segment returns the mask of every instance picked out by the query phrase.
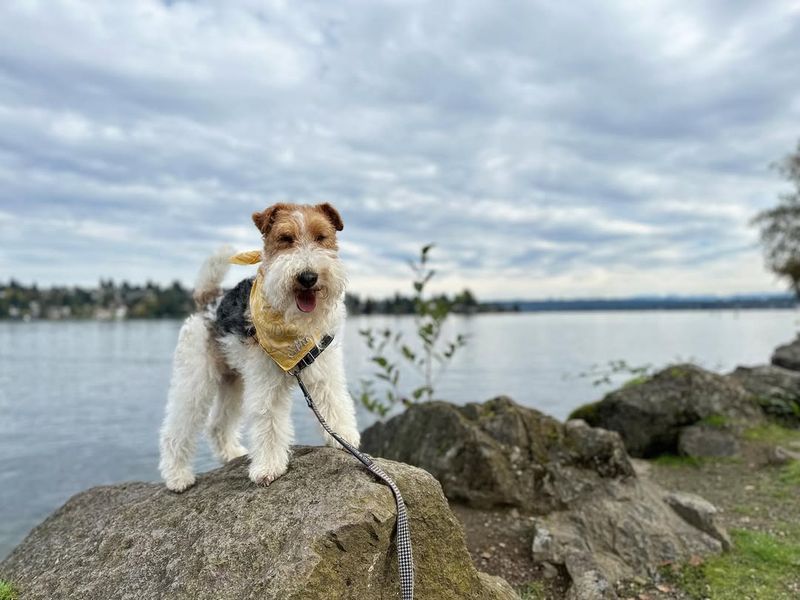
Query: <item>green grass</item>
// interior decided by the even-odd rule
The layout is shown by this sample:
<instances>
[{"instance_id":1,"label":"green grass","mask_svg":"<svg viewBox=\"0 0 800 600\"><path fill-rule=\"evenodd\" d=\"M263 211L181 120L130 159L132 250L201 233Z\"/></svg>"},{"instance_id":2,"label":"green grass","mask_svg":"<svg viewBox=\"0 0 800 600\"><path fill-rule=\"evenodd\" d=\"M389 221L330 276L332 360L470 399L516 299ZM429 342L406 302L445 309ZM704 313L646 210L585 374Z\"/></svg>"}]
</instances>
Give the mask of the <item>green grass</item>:
<instances>
[{"instance_id":1,"label":"green grass","mask_svg":"<svg viewBox=\"0 0 800 600\"><path fill-rule=\"evenodd\" d=\"M781 473L779 476L779 480L783 483L791 485L800 486L800 461L793 461L784 467L783 468Z\"/></svg>"},{"instance_id":2,"label":"green grass","mask_svg":"<svg viewBox=\"0 0 800 600\"><path fill-rule=\"evenodd\" d=\"M540 581L535 581L526 584L517 590L521 599L522 600L544 600L547 596L544 584Z\"/></svg>"},{"instance_id":3,"label":"green grass","mask_svg":"<svg viewBox=\"0 0 800 600\"><path fill-rule=\"evenodd\" d=\"M8 583L0 579L0 600L18 600L18 594L14 588Z\"/></svg>"},{"instance_id":4,"label":"green grass","mask_svg":"<svg viewBox=\"0 0 800 600\"><path fill-rule=\"evenodd\" d=\"M744 437L749 440L754 441L767 442L775 444L783 444L796 441L800 442L800 430L782 427L776 424L767 424L750 429L745 432Z\"/></svg>"},{"instance_id":5,"label":"green grass","mask_svg":"<svg viewBox=\"0 0 800 600\"><path fill-rule=\"evenodd\" d=\"M678 574L667 575L693 599L709 598L715 600L738 600L747 598L754 600L785 600L796 599L800 593L800 530L795 529L792 535L781 538L762 532L738 530L731 531L734 547L731 552L713 558L698 566L686 566Z\"/></svg>"},{"instance_id":6,"label":"green grass","mask_svg":"<svg viewBox=\"0 0 800 600\"><path fill-rule=\"evenodd\" d=\"M759 511L756 507L749 505L741 504L735 506L732 510L737 514L745 516L753 517L759 515Z\"/></svg>"}]
</instances>

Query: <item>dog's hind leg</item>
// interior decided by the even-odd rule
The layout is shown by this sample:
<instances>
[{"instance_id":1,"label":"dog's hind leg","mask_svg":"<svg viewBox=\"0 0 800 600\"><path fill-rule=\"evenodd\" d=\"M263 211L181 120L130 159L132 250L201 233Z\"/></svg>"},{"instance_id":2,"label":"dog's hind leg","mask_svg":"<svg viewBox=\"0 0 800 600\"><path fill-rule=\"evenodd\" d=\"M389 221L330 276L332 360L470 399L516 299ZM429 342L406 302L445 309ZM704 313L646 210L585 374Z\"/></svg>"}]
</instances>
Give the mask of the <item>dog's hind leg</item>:
<instances>
[{"instance_id":1,"label":"dog's hind leg","mask_svg":"<svg viewBox=\"0 0 800 600\"><path fill-rule=\"evenodd\" d=\"M239 423L242 411L242 403L243 385L241 377L236 375L227 375L222 378L209 421L208 434L213 449L218 458L223 462L227 462L248 453L240 441Z\"/></svg>"},{"instance_id":2,"label":"dog's hind leg","mask_svg":"<svg viewBox=\"0 0 800 600\"><path fill-rule=\"evenodd\" d=\"M168 488L179 493L194 484L195 480L192 465L198 434L207 420L211 402L217 390L220 376L217 365L210 351L210 336L206 323L200 315L191 315L181 328L174 356L172 378L170 384L165 417L160 433L160 472Z\"/></svg>"}]
</instances>

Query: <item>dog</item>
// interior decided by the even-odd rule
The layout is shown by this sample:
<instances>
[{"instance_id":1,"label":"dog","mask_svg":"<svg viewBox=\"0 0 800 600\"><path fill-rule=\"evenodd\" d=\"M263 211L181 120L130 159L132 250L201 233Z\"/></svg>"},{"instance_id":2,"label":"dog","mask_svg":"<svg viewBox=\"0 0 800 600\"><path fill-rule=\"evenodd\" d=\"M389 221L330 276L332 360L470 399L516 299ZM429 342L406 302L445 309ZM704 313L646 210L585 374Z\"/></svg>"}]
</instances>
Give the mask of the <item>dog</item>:
<instances>
[{"instance_id":1,"label":"dog","mask_svg":"<svg viewBox=\"0 0 800 600\"><path fill-rule=\"evenodd\" d=\"M249 423L249 476L255 484L266 487L287 471L294 434L290 414L294 378L277 365L257 342L248 302L256 278L264 283L256 291L270 307L300 331L319 331L335 335L344 327L346 274L338 253L337 233L344 229L340 214L331 204L304 205L279 203L251 216L263 239L259 277L245 279L224 294L220 286L229 269L232 250L225 247L207 259L200 271L193 295L198 310L183 323L176 347L164 421L160 433L160 472L169 490L183 492L196 482L192 464L198 435L205 423L214 453L224 463L248 453L240 440L240 419L243 413ZM333 342L304 373L304 381L328 425L356 448L361 440L356 422L355 407L347 388L340 335L336 335ZM340 446L323 431L326 445Z\"/></svg>"}]
</instances>

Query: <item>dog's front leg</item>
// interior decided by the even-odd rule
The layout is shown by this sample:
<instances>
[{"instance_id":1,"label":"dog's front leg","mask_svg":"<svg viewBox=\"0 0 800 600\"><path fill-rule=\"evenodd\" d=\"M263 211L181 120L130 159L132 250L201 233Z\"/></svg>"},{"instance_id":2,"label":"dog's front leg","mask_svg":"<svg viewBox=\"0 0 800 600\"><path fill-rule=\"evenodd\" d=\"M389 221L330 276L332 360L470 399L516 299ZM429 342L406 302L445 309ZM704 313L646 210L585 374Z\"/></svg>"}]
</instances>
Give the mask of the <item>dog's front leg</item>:
<instances>
[{"instance_id":1,"label":"dog's front leg","mask_svg":"<svg viewBox=\"0 0 800 600\"><path fill-rule=\"evenodd\" d=\"M333 430L356 448L360 445L360 434L357 426L354 402L347 388L341 347L337 345L330 348L308 369L309 375L307 387L322 416ZM327 445L338 448L342 447L332 437L323 431L323 435Z\"/></svg>"},{"instance_id":2,"label":"dog's front leg","mask_svg":"<svg viewBox=\"0 0 800 600\"><path fill-rule=\"evenodd\" d=\"M259 355L251 358L243 372L244 386L244 402L250 425L250 458L249 477L256 484L266 486L285 473L288 467L290 448L293 438L293 429L290 416L291 402L291 385L293 380L275 365L258 349Z\"/></svg>"}]
</instances>

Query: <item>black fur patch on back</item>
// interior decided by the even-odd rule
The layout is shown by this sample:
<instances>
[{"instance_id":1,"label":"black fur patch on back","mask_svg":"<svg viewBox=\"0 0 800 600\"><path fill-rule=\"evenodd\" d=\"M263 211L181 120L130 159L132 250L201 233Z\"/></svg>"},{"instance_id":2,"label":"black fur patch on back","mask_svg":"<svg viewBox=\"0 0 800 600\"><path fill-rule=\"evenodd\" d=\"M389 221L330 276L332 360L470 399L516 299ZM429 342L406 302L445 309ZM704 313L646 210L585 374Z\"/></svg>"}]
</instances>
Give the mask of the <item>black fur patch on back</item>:
<instances>
[{"instance_id":1,"label":"black fur patch on back","mask_svg":"<svg viewBox=\"0 0 800 600\"><path fill-rule=\"evenodd\" d=\"M255 329L249 316L249 299L254 278L252 277L241 281L233 288L225 292L217 309L214 325L221 334L233 334L241 338L252 337L255 333Z\"/></svg>"}]
</instances>

